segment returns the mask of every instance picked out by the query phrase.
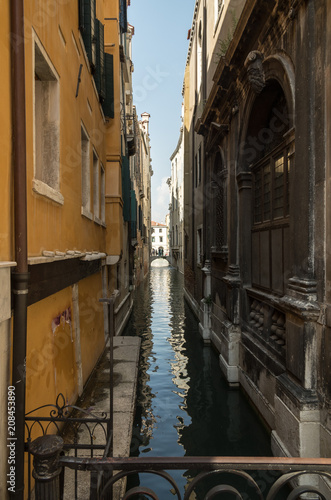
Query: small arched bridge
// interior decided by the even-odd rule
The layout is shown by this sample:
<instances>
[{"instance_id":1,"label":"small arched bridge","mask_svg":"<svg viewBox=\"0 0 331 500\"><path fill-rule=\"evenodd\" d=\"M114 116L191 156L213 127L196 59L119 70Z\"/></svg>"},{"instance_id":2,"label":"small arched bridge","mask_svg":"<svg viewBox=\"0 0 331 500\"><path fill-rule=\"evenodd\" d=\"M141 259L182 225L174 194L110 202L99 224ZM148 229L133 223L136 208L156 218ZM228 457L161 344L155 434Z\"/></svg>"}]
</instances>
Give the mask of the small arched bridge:
<instances>
[{"instance_id":1,"label":"small arched bridge","mask_svg":"<svg viewBox=\"0 0 331 500\"><path fill-rule=\"evenodd\" d=\"M167 260L170 265L171 265L171 260L170 256L161 256L155 255L157 256L150 256L150 264L157 259L163 259Z\"/></svg>"}]
</instances>

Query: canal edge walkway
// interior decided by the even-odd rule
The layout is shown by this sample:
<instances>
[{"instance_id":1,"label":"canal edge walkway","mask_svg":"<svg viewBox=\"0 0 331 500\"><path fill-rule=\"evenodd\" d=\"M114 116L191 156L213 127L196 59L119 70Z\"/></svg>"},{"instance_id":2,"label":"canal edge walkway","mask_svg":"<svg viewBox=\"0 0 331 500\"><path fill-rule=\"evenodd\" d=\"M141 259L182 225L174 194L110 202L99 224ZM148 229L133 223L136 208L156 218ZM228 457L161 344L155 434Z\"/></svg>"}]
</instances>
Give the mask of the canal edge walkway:
<instances>
[{"instance_id":1,"label":"canal edge walkway","mask_svg":"<svg viewBox=\"0 0 331 500\"><path fill-rule=\"evenodd\" d=\"M114 363L114 456L129 457L134 415L135 416L137 384L141 339L137 337L124 337L118 336L113 339L114 347L113 351ZM86 408L94 414L109 413L109 346L107 346L92 376L85 387L83 395L79 403L80 407ZM90 475L85 473L83 477L80 473L78 489L79 487L79 500L89 500ZM66 470L64 498L68 500L74 498L74 485L73 476ZM117 483L114 489L113 500L119 500L125 495L126 478ZM99 437L96 432L96 445ZM100 454L95 452L95 456Z\"/></svg>"}]
</instances>

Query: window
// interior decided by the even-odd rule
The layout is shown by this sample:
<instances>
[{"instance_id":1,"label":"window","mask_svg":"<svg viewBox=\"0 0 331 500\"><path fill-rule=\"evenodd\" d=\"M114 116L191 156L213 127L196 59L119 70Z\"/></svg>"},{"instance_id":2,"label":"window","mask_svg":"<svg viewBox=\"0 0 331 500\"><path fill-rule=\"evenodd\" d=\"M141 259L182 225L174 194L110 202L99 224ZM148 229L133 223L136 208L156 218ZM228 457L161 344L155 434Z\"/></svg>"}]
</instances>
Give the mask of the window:
<instances>
[{"instance_id":1,"label":"window","mask_svg":"<svg viewBox=\"0 0 331 500\"><path fill-rule=\"evenodd\" d=\"M197 158L197 178L198 186L201 182L201 146L199 146Z\"/></svg>"},{"instance_id":2,"label":"window","mask_svg":"<svg viewBox=\"0 0 331 500\"><path fill-rule=\"evenodd\" d=\"M123 33L127 32L127 4L126 0L120 0L120 12L119 21L122 34Z\"/></svg>"},{"instance_id":3,"label":"window","mask_svg":"<svg viewBox=\"0 0 331 500\"><path fill-rule=\"evenodd\" d=\"M159 229L159 233L162 233L163 230L161 229Z\"/></svg>"},{"instance_id":4,"label":"window","mask_svg":"<svg viewBox=\"0 0 331 500\"><path fill-rule=\"evenodd\" d=\"M95 21L96 43L96 66L94 74L94 78L96 86L99 96L101 102L103 102L105 98L106 94L106 85L105 64L104 41L104 27L102 23L98 20Z\"/></svg>"},{"instance_id":5,"label":"window","mask_svg":"<svg viewBox=\"0 0 331 500\"><path fill-rule=\"evenodd\" d=\"M199 93L201 85L202 81L202 22L201 19L198 26L197 47L197 90Z\"/></svg>"},{"instance_id":6,"label":"window","mask_svg":"<svg viewBox=\"0 0 331 500\"><path fill-rule=\"evenodd\" d=\"M94 218L96 222L100 222L100 193L99 188L100 190L99 183L99 160L97 155L95 151L93 149L93 208Z\"/></svg>"},{"instance_id":7,"label":"window","mask_svg":"<svg viewBox=\"0 0 331 500\"><path fill-rule=\"evenodd\" d=\"M289 184L290 162L287 153L283 151L277 155L270 157L266 162L258 165L254 172L254 225L258 224L265 223L286 217L289 213Z\"/></svg>"},{"instance_id":8,"label":"window","mask_svg":"<svg viewBox=\"0 0 331 500\"><path fill-rule=\"evenodd\" d=\"M197 231L197 248L196 246L197 254L197 263L200 264L202 263L202 230L200 227Z\"/></svg>"},{"instance_id":9,"label":"window","mask_svg":"<svg viewBox=\"0 0 331 500\"><path fill-rule=\"evenodd\" d=\"M97 49L96 44L96 0L79 0L79 25L82 35L87 56L91 66L91 70L94 71L96 64Z\"/></svg>"},{"instance_id":10,"label":"window","mask_svg":"<svg viewBox=\"0 0 331 500\"><path fill-rule=\"evenodd\" d=\"M100 178L100 210L101 220L104 224L105 222L105 170L102 164L101 163Z\"/></svg>"},{"instance_id":11,"label":"window","mask_svg":"<svg viewBox=\"0 0 331 500\"><path fill-rule=\"evenodd\" d=\"M197 153L195 156L195 186L197 187L201 182L201 146L199 146Z\"/></svg>"},{"instance_id":12,"label":"window","mask_svg":"<svg viewBox=\"0 0 331 500\"><path fill-rule=\"evenodd\" d=\"M152 240L153 244L155 241L155 237L153 235Z\"/></svg>"},{"instance_id":13,"label":"window","mask_svg":"<svg viewBox=\"0 0 331 500\"><path fill-rule=\"evenodd\" d=\"M105 98L102 105L104 114L107 118L114 118L114 78L113 59L113 55L105 53L104 55L105 73Z\"/></svg>"},{"instance_id":14,"label":"window","mask_svg":"<svg viewBox=\"0 0 331 500\"><path fill-rule=\"evenodd\" d=\"M159 242L162 243L163 242L163 238L161 235L159 238Z\"/></svg>"},{"instance_id":15,"label":"window","mask_svg":"<svg viewBox=\"0 0 331 500\"><path fill-rule=\"evenodd\" d=\"M218 20L224 4L224 0L214 0L214 21L215 25L217 24Z\"/></svg>"},{"instance_id":16,"label":"window","mask_svg":"<svg viewBox=\"0 0 331 500\"><path fill-rule=\"evenodd\" d=\"M212 238L213 244L212 248L216 251L227 252L227 174L227 170L224 164L222 151L218 151L215 157L214 161L211 185L213 191L212 206L213 213Z\"/></svg>"},{"instance_id":17,"label":"window","mask_svg":"<svg viewBox=\"0 0 331 500\"><path fill-rule=\"evenodd\" d=\"M86 131L82 125L81 130L81 167L82 189L82 215L92 219L91 208L91 198L90 175L90 145L89 138Z\"/></svg>"},{"instance_id":18,"label":"window","mask_svg":"<svg viewBox=\"0 0 331 500\"><path fill-rule=\"evenodd\" d=\"M35 148L34 163L34 171L33 190L38 193L47 197L60 204L63 204L63 197L59 191L60 159L60 93L58 76L46 53L42 47L35 40L34 49L34 61L35 65L34 84L34 144Z\"/></svg>"},{"instance_id":19,"label":"window","mask_svg":"<svg viewBox=\"0 0 331 500\"><path fill-rule=\"evenodd\" d=\"M285 293L287 277L290 271L289 260L289 250L290 246L289 237L290 208L289 203L289 187L291 166L294 156L294 136L287 134L289 124L288 109L284 93L278 82L271 80L256 99L252 110L246 142L252 144L255 140L256 152L252 147L250 153L254 152L256 157L255 161L251 167L253 178L252 203L252 212L253 218L251 231L252 243L252 286L280 295Z\"/></svg>"},{"instance_id":20,"label":"window","mask_svg":"<svg viewBox=\"0 0 331 500\"><path fill-rule=\"evenodd\" d=\"M155 230L153 227L151 230L152 234L156 231Z\"/></svg>"}]
</instances>

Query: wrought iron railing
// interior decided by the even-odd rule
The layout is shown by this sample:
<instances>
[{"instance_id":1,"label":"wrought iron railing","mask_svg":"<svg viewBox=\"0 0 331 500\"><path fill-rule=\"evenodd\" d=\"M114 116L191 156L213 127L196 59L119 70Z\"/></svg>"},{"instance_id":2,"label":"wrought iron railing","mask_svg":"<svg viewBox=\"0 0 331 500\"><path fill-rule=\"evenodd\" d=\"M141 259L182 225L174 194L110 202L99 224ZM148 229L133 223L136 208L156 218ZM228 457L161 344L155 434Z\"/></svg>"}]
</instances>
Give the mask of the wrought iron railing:
<instances>
[{"instance_id":1,"label":"wrought iron railing","mask_svg":"<svg viewBox=\"0 0 331 500\"><path fill-rule=\"evenodd\" d=\"M195 494L202 484L211 478L218 479L199 497L205 500L210 500L227 493L234 500L253 500L250 492L254 492L255 498L261 500L299 500L307 493L320 500L331 500L331 458L318 458L200 457L113 458L113 347L114 317L114 298L99 300L109 305L109 360L110 364L109 387L109 416L103 414L97 415L66 403L63 395L59 395L55 405L42 406L26 415L28 465L29 473L29 500L31 488L31 471L35 482L35 500L63 500L66 487L66 477L71 469L75 473L74 494L69 495L69 499L82 500L78 493L78 474L89 474L89 500L112 500L113 487L119 481L134 474L152 474L165 479L169 484L175 497L180 500L191 500L198 498ZM130 488L122 498L115 497L114 500L125 500L143 495L154 500L158 500L157 493L144 486ZM176 481L169 472L177 470L194 472L185 491L181 492ZM266 483L253 477L256 471L270 472ZM95 438L99 430L103 439L96 442ZM80 434L85 428L85 442ZM278 471L280 477L274 477L273 471ZM49 416L40 416L41 411L44 415L49 409ZM291 491L284 490L290 485ZM33 473L31 461L33 455ZM67 455L71 450L72 456Z\"/></svg>"},{"instance_id":2,"label":"wrought iron railing","mask_svg":"<svg viewBox=\"0 0 331 500\"><path fill-rule=\"evenodd\" d=\"M316 498L322 500L330 500L330 492L327 483L331 481L331 459L321 459L257 457L170 457L140 458L99 458L58 456L58 470L62 468L89 472L95 474L107 471L111 475L105 485L90 498L97 500L103 500L107 498L108 493L114 484L123 478L138 473L153 474L168 481L175 499L189 500L196 498L195 493L200 484L213 476L218 476L217 484L211 487L203 496L203 500L210 500L226 493L235 500L246 500L254 498L261 500L276 500L280 498L291 500L300 500L304 494L311 494L310 498ZM182 496L178 484L169 472L175 470L192 470L199 471L195 478L191 481ZM130 488L120 500L126 500L130 498L137 498L141 495L155 500L159 499L157 493L149 488L142 486ZM252 471L277 471L282 475L275 479L274 475L270 475L272 484L267 485L263 482L253 479ZM36 500L47 500L55 498L46 496L43 489L43 497L36 496ZM36 462L34 466L38 466L38 456ZM283 491L283 496L279 496Z\"/></svg>"},{"instance_id":3,"label":"wrought iron railing","mask_svg":"<svg viewBox=\"0 0 331 500\"><path fill-rule=\"evenodd\" d=\"M32 460L31 445L38 435L42 449L49 447L50 439L55 435L62 438L61 445L61 452L71 455L73 459L78 459L81 454L88 455L92 459L97 456L105 458L111 456L112 438L111 418L105 413L96 414L73 405L67 405L63 394L58 394L55 404L44 405L26 414L25 420L26 432L27 437L25 447L28 458L27 462L28 472L28 500L31 500L32 480ZM91 476L91 490L95 489L98 495L105 482L105 474L101 472L96 476L92 471ZM75 500L79 500L78 485L78 471L76 468L72 484L72 488ZM59 477L60 499L62 499L65 485L64 469L60 470ZM40 439L40 435L46 439Z\"/></svg>"}]
</instances>

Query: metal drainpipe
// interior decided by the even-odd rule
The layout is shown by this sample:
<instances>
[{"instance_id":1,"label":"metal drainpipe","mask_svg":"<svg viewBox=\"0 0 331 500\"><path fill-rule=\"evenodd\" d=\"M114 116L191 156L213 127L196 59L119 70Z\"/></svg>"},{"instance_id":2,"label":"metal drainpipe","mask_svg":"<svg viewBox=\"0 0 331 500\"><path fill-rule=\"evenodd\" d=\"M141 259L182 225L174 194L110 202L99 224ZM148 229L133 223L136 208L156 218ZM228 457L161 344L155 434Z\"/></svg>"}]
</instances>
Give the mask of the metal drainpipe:
<instances>
[{"instance_id":1,"label":"metal drainpipe","mask_svg":"<svg viewBox=\"0 0 331 500\"><path fill-rule=\"evenodd\" d=\"M10 5L11 11L11 50L12 72L12 111L14 194L14 221L15 243L15 257L17 264L13 277L14 319L13 324L13 350L12 383L15 387L16 404L15 415L15 461L15 493L11 493L9 497L19 500L23 500L24 494L24 448L25 426L25 372L26 350L28 279L27 248L27 213L26 190L26 133L25 110L25 84L24 37L24 0L11 0Z\"/></svg>"}]
</instances>

